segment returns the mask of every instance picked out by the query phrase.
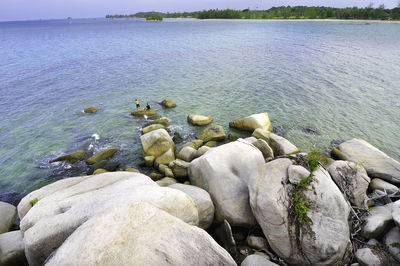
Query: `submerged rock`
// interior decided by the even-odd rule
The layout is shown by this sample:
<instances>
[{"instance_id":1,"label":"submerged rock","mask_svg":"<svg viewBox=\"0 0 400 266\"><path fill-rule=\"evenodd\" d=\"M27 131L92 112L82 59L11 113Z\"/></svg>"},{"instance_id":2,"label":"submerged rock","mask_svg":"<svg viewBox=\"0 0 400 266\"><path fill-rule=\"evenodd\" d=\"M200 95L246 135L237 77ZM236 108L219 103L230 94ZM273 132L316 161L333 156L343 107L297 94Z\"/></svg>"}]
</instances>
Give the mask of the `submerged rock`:
<instances>
[{"instance_id":1,"label":"submerged rock","mask_svg":"<svg viewBox=\"0 0 400 266\"><path fill-rule=\"evenodd\" d=\"M23 238L23 234L19 231L14 231L0 234L0 265L4 266L27 265L27 263L25 255Z\"/></svg>"},{"instance_id":2,"label":"submerged rock","mask_svg":"<svg viewBox=\"0 0 400 266\"><path fill-rule=\"evenodd\" d=\"M363 140L359 139L352 139L341 144L332 150L332 155L333 155L340 159L355 162L363 165L367 172L370 177L380 178L385 180L394 184L400 184L400 162L393 159L378 149L367 142Z\"/></svg>"},{"instance_id":3,"label":"submerged rock","mask_svg":"<svg viewBox=\"0 0 400 266\"><path fill-rule=\"evenodd\" d=\"M84 113L95 113L100 110L100 108L94 107L89 107L84 109Z\"/></svg>"},{"instance_id":4,"label":"submerged rock","mask_svg":"<svg viewBox=\"0 0 400 266\"><path fill-rule=\"evenodd\" d=\"M259 166L265 163L261 152L251 144L242 140L229 143L211 149L202 156L192 161L189 167L189 176L191 184L202 188L209 192L216 209L215 220L220 223L225 219L234 226L251 226L255 224L255 220L250 208L247 184L247 180L257 176Z\"/></svg>"},{"instance_id":5,"label":"submerged rock","mask_svg":"<svg viewBox=\"0 0 400 266\"><path fill-rule=\"evenodd\" d=\"M4 202L0 202L0 234L4 233L9 231L13 224L16 218L17 214L17 212L16 207L8 203Z\"/></svg>"},{"instance_id":6,"label":"submerged rock","mask_svg":"<svg viewBox=\"0 0 400 266\"><path fill-rule=\"evenodd\" d=\"M144 110L139 110L131 112L131 115L141 117L139 116L150 115L154 115L156 114L156 110L152 109L148 110L142 109Z\"/></svg>"},{"instance_id":7,"label":"submerged rock","mask_svg":"<svg viewBox=\"0 0 400 266\"><path fill-rule=\"evenodd\" d=\"M310 181L309 188L301 192L301 199L296 202L296 195L293 190L294 186L288 183L288 169L293 163L288 159L276 159L260 167L258 178L249 180L250 203L252 210L266 237L271 247L280 258L284 259L287 263L295 265L330 265L342 260L351 244L349 237L350 230L347 222L350 210L343 196L326 171L321 168L313 172L314 179ZM302 202L307 206L308 210L305 214L309 220L309 225L304 218L300 223L295 207Z\"/></svg>"},{"instance_id":8,"label":"submerged rock","mask_svg":"<svg viewBox=\"0 0 400 266\"><path fill-rule=\"evenodd\" d=\"M203 141L203 142L214 141L221 141L225 140L226 136L225 132L222 126L218 125L217 126L211 127L204 129L201 133L197 135L197 138Z\"/></svg>"},{"instance_id":9,"label":"submerged rock","mask_svg":"<svg viewBox=\"0 0 400 266\"><path fill-rule=\"evenodd\" d=\"M67 161L70 163L76 163L74 162L85 160L90 155L84 150L80 150L75 152L61 156L58 157L48 162L51 163L61 161Z\"/></svg>"},{"instance_id":10,"label":"submerged rock","mask_svg":"<svg viewBox=\"0 0 400 266\"><path fill-rule=\"evenodd\" d=\"M119 148L113 148L109 149L104 149L98 152L88 159L87 159L86 163L90 165L94 164L103 160L113 157L115 153L119 151L121 149Z\"/></svg>"},{"instance_id":11,"label":"submerged rock","mask_svg":"<svg viewBox=\"0 0 400 266\"><path fill-rule=\"evenodd\" d=\"M196 115L190 114L187 119L189 123L193 124L191 125L202 126L207 125L213 122L213 118L208 117L201 115Z\"/></svg>"},{"instance_id":12,"label":"submerged rock","mask_svg":"<svg viewBox=\"0 0 400 266\"><path fill-rule=\"evenodd\" d=\"M31 193L21 201L18 207L19 213L24 214L28 208L28 200L33 197L39 199L26 215L21 215L20 227L24 234L25 252L30 265L42 265L49 255L61 245L78 227L89 219L108 212L113 208L121 204L129 204L137 202L147 202L176 216L189 224L198 225L198 211L192 199L184 193L173 189L160 187L148 177L139 173L119 172L114 172L84 177L68 178L51 184Z\"/></svg>"},{"instance_id":13,"label":"submerged rock","mask_svg":"<svg viewBox=\"0 0 400 266\"><path fill-rule=\"evenodd\" d=\"M255 129L259 128L264 129L268 131L272 131L272 125L269 119L268 113L260 113L258 114L254 114L244 118L229 123L229 127L234 128L241 130L253 132Z\"/></svg>"},{"instance_id":14,"label":"submerged rock","mask_svg":"<svg viewBox=\"0 0 400 266\"><path fill-rule=\"evenodd\" d=\"M256 138L265 140L272 149L273 151L274 156L290 155L299 152L298 148L289 141L286 139L268 131L268 130L263 129L259 128L253 132L252 136Z\"/></svg>"},{"instance_id":15,"label":"submerged rock","mask_svg":"<svg viewBox=\"0 0 400 266\"><path fill-rule=\"evenodd\" d=\"M363 167L352 162L342 161L335 161L329 166L328 170L335 182L344 193L349 200L352 204L359 207L363 205L363 204L367 198L367 194L366 194L370 181L370 179L367 174Z\"/></svg>"},{"instance_id":16,"label":"submerged rock","mask_svg":"<svg viewBox=\"0 0 400 266\"><path fill-rule=\"evenodd\" d=\"M175 104L172 100L166 99L162 101L161 104L164 108L173 108L177 106L176 103Z\"/></svg>"},{"instance_id":17,"label":"submerged rock","mask_svg":"<svg viewBox=\"0 0 400 266\"><path fill-rule=\"evenodd\" d=\"M46 265L50 266L75 265L176 265L236 265L231 256L221 247L203 230L197 227L189 225L177 218L147 203L136 203L134 204L126 204L116 207L109 212L89 220L75 231L50 259Z\"/></svg>"}]
</instances>

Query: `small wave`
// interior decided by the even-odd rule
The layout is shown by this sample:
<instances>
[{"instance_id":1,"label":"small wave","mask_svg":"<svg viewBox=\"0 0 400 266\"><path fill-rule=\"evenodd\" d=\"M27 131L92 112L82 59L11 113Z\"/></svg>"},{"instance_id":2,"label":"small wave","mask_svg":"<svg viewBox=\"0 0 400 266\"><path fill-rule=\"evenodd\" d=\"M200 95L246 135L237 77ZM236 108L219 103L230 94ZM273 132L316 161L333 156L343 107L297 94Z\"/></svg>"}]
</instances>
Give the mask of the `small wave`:
<instances>
[{"instance_id":1,"label":"small wave","mask_svg":"<svg viewBox=\"0 0 400 266\"><path fill-rule=\"evenodd\" d=\"M95 139L95 140L99 140L100 138L100 136L99 135L95 133L94 135L93 133L91 137Z\"/></svg>"},{"instance_id":2,"label":"small wave","mask_svg":"<svg viewBox=\"0 0 400 266\"><path fill-rule=\"evenodd\" d=\"M144 118L147 122L148 120L148 116L146 115L144 115Z\"/></svg>"}]
</instances>

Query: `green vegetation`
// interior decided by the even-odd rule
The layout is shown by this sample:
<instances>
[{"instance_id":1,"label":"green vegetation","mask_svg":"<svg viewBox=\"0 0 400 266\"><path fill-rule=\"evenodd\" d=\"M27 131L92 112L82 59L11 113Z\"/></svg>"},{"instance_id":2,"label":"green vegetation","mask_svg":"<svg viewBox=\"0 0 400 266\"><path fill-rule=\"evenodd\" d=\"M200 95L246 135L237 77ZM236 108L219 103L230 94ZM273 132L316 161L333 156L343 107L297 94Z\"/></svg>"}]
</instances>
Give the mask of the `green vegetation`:
<instances>
[{"instance_id":1,"label":"green vegetation","mask_svg":"<svg viewBox=\"0 0 400 266\"><path fill-rule=\"evenodd\" d=\"M396 242L394 242L390 244L392 247L400 249L400 243Z\"/></svg>"},{"instance_id":2,"label":"green vegetation","mask_svg":"<svg viewBox=\"0 0 400 266\"><path fill-rule=\"evenodd\" d=\"M307 215L309 209L307 206L308 201L303 199L303 198L299 192L296 192L294 200L294 209L297 216L297 220L300 225L302 225L304 221L309 225L312 225L312 223L310 219Z\"/></svg>"},{"instance_id":3,"label":"green vegetation","mask_svg":"<svg viewBox=\"0 0 400 266\"><path fill-rule=\"evenodd\" d=\"M252 10L248 9L240 10L226 9L224 10L214 9L192 12L179 12L171 13L149 12L144 12L128 15L107 15L106 18L147 18L152 15L156 14L164 18L187 18L210 19L329 19L364 19L387 20L400 20L400 6L392 9L388 9L382 4L375 9L371 3L368 7L362 8L355 7L341 8L322 7L290 6L273 7L267 10Z\"/></svg>"},{"instance_id":4,"label":"green vegetation","mask_svg":"<svg viewBox=\"0 0 400 266\"><path fill-rule=\"evenodd\" d=\"M29 203L31 206L32 207L38 202L38 198L34 198L34 199L29 202Z\"/></svg>"},{"instance_id":5,"label":"green vegetation","mask_svg":"<svg viewBox=\"0 0 400 266\"><path fill-rule=\"evenodd\" d=\"M311 172L315 171L318 167L318 165L323 156L322 152L321 152L317 150L312 150L307 156L305 162L310 171Z\"/></svg>"},{"instance_id":6,"label":"green vegetation","mask_svg":"<svg viewBox=\"0 0 400 266\"><path fill-rule=\"evenodd\" d=\"M163 16L158 13L153 13L147 16L146 17L146 21L161 21L163 20Z\"/></svg>"}]
</instances>

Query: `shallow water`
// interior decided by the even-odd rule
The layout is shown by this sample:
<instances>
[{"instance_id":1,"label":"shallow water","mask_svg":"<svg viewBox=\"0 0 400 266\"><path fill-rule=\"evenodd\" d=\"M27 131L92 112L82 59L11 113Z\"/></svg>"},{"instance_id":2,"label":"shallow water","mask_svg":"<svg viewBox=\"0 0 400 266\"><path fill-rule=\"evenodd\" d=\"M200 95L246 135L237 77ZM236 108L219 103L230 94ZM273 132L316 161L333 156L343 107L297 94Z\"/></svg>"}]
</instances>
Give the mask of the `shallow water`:
<instances>
[{"instance_id":1,"label":"shallow water","mask_svg":"<svg viewBox=\"0 0 400 266\"><path fill-rule=\"evenodd\" d=\"M129 113L134 109L133 100L138 97L144 106L147 101L160 112L173 120L174 129L187 137L200 129L187 125L186 118L190 112L214 117L214 124L222 124L228 132L228 122L253 113L268 112L273 123L285 137L306 152L314 148L329 151L332 140L346 140L354 137L363 138L399 161L400 151L400 24L382 23L299 21L229 21L171 20L158 23L147 23L125 20L90 19L0 23L0 199L15 203L23 195L47 183L71 174L64 164L48 164L49 160L66 151L73 151L92 144L93 149L115 146L123 148L119 158L123 163L122 167L137 166L140 162L139 130L145 123L144 119L133 118ZM177 102L178 108L163 111L156 103L167 97ZM102 108L98 114L84 115L82 110L90 105ZM303 132L300 127L311 127L321 133L316 135ZM93 133L100 135L100 140L94 140Z\"/></svg>"}]
</instances>

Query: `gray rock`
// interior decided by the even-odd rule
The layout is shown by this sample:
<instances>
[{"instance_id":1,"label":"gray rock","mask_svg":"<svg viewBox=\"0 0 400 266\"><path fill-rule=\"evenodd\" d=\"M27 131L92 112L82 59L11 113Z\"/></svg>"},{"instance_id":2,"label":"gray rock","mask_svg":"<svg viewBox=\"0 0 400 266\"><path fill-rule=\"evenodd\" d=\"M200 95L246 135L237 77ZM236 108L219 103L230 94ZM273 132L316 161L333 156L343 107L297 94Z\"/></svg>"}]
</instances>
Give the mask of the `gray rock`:
<instances>
[{"instance_id":1,"label":"gray rock","mask_svg":"<svg viewBox=\"0 0 400 266\"><path fill-rule=\"evenodd\" d=\"M383 241L386 246L387 247L390 254L399 262L400 262L400 230L398 227L394 227L386 234Z\"/></svg>"},{"instance_id":2,"label":"gray rock","mask_svg":"<svg viewBox=\"0 0 400 266\"><path fill-rule=\"evenodd\" d=\"M274 154L272 149L265 140L261 139L257 139L256 141L252 143L253 145L259 149L262 153L265 160L269 160L274 158Z\"/></svg>"},{"instance_id":3,"label":"gray rock","mask_svg":"<svg viewBox=\"0 0 400 266\"><path fill-rule=\"evenodd\" d=\"M335 161L329 166L328 170L330 174L335 182L344 192L346 196L352 204L359 207L364 205L363 204L367 198L367 194L366 194L370 181L370 179L367 174L363 167L352 162L342 161Z\"/></svg>"},{"instance_id":4,"label":"gray rock","mask_svg":"<svg viewBox=\"0 0 400 266\"><path fill-rule=\"evenodd\" d=\"M359 139L353 139L340 144L339 146L332 150L332 154L340 159L350 161L356 162L362 164L365 168L367 172L370 177L380 178L385 180L394 184L400 184L400 163L387 155L378 149L367 142L363 140Z\"/></svg>"},{"instance_id":5,"label":"gray rock","mask_svg":"<svg viewBox=\"0 0 400 266\"><path fill-rule=\"evenodd\" d=\"M192 125L202 126L210 124L213 120L213 118L208 117L201 115L196 115L190 114L187 119L189 123L194 124Z\"/></svg>"},{"instance_id":6,"label":"gray rock","mask_svg":"<svg viewBox=\"0 0 400 266\"><path fill-rule=\"evenodd\" d=\"M72 178L68 187L65 179L52 184L50 190L46 186L31 194L40 196L38 201L21 220L20 227L24 234L25 252L29 265L42 265L49 255L63 243L78 227L89 219L106 212L118 205L123 203L148 202L159 208L163 209L191 224L198 225L198 210L192 199L183 192L173 189L160 187L147 176L138 173L124 172L112 172L76 179ZM23 199L17 208L25 209L26 200ZM50 192L47 195L41 192ZM61 182L59 186L54 184ZM32 197L28 195L28 199Z\"/></svg>"},{"instance_id":7,"label":"gray rock","mask_svg":"<svg viewBox=\"0 0 400 266\"><path fill-rule=\"evenodd\" d=\"M205 143L211 141L221 141L225 140L226 136L226 134L222 126L218 125L211 127L205 129L196 136L197 138L201 140Z\"/></svg>"},{"instance_id":8,"label":"gray rock","mask_svg":"<svg viewBox=\"0 0 400 266\"><path fill-rule=\"evenodd\" d=\"M269 246L267 241L265 238L257 236L249 235L247 238L247 244L251 247L257 250L268 250L268 246Z\"/></svg>"},{"instance_id":9,"label":"gray rock","mask_svg":"<svg viewBox=\"0 0 400 266\"><path fill-rule=\"evenodd\" d=\"M364 237L368 239L381 237L388 230L389 230L392 225L392 215L393 203L382 206L377 206L370 209L370 213L365 219L365 221L362 227L362 231L361 232Z\"/></svg>"},{"instance_id":10,"label":"gray rock","mask_svg":"<svg viewBox=\"0 0 400 266\"><path fill-rule=\"evenodd\" d=\"M272 131L272 125L269 118L268 113L261 113L257 114L254 114L244 118L229 123L229 126L236 129L241 130L253 132L255 129L259 128L264 129L270 131Z\"/></svg>"},{"instance_id":11,"label":"gray rock","mask_svg":"<svg viewBox=\"0 0 400 266\"><path fill-rule=\"evenodd\" d=\"M361 248L360 250L359 248L355 254L357 261L363 266L384 266L391 265L387 255L385 252L369 248Z\"/></svg>"},{"instance_id":12,"label":"gray rock","mask_svg":"<svg viewBox=\"0 0 400 266\"><path fill-rule=\"evenodd\" d=\"M9 231L13 224L16 218L17 212L16 207L8 203L4 202L0 202L0 234L4 233Z\"/></svg>"},{"instance_id":13,"label":"gray rock","mask_svg":"<svg viewBox=\"0 0 400 266\"><path fill-rule=\"evenodd\" d=\"M278 266L278 264L276 264L268 260L263 256L253 254L246 257L241 264L241 266Z\"/></svg>"},{"instance_id":14,"label":"gray rock","mask_svg":"<svg viewBox=\"0 0 400 266\"><path fill-rule=\"evenodd\" d=\"M6 233L0 234L0 265L5 266L25 265L27 263L26 261L24 247L23 236L21 231L14 231Z\"/></svg>"},{"instance_id":15,"label":"gray rock","mask_svg":"<svg viewBox=\"0 0 400 266\"><path fill-rule=\"evenodd\" d=\"M196 152L195 154L194 152L193 159L194 159L198 158L205 154L205 153L211 149L211 148L207 146L203 146L199 148Z\"/></svg>"},{"instance_id":16,"label":"gray rock","mask_svg":"<svg viewBox=\"0 0 400 266\"><path fill-rule=\"evenodd\" d=\"M236 246L236 242L233 236L232 230L231 226L227 220L224 220L222 224L217 228L215 229L215 233L222 243L223 247L232 255L236 254L237 253Z\"/></svg>"},{"instance_id":17,"label":"gray rock","mask_svg":"<svg viewBox=\"0 0 400 266\"><path fill-rule=\"evenodd\" d=\"M349 237L349 226L347 221L350 209L342 194L331 178L328 172L321 168L313 172L314 180L311 181L309 189L303 191L302 195L307 203L309 210L306 214L311 221L311 225L304 223L300 224L289 208L294 196L293 192L294 186L288 182L288 169L292 162L288 159L276 159L260 167L258 178L249 183L250 200L251 208L267 239L270 246L280 258L284 259L287 263L297 265L330 265L337 261L343 260L346 252L351 245Z\"/></svg>"},{"instance_id":18,"label":"gray rock","mask_svg":"<svg viewBox=\"0 0 400 266\"><path fill-rule=\"evenodd\" d=\"M188 171L191 184L202 188L209 192L216 209L215 218L217 222L222 222L225 218L232 226L250 226L255 224L255 220L250 208L247 180L256 177L258 173L258 167L265 163L261 152L251 144L243 140L242 142L237 141L222 145L211 149L201 157L192 161Z\"/></svg>"},{"instance_id":19,"label":"gray rock","mask_svg":"<svg viewBox=\"0 0 400 266\"><path fill-rule=\"evenodd\" d=\"M187 162L179 159L176 159L169 164L169 166L173 172L175 177L180 178L186 178L188 175L188 170L187 170L190 164L190 163Z\"/></svg>"},{"instance_id":20,"label":"gray rock","mask_svg":"<svg viewBox=\"0 0 400 266\"><path fill-rule=\"evenodd\" d=\"M202 229L186 224L181 220L147 203L135 203L117 206L111 210L97 217L92 218L82 225L73 233L47 262L46 266L81 265L199 265L237 265L227 251L217 244L214 239Z\"/></svg>"},{"instance_id":21,"label":"gray rock","mask_svg":"<svg viewBox=\"0 0 400 266\"><path fill-rule=\"evenodd\" d=\"M392 218L395 223L399 228L400 226L400 200L397 200L397 201L393 203L392 208Z\"/></svg>"},{"instance_id":22,"label":"gray rock","mask_svg":"<svg viewBox=\"0 0 400 266\"><path fill-rule=\"evenodd\" d=\"M263 129L259 128L254 131L252 136L261 139L265 140L272 149L273 151L274 156L278 156L289 155L299 152L298 148L289 141L286 139L273 133L269 132L270 131Z\"/></svg>"},{"instance_id":23,"label":"gray rock","mask_svg":"<svg viewBox=\"0 0 400 266\"><path fill-rule=\"evenodd\" d=\"M164 177L166 178L163 178L155 182L161 187L167 187L173 184L177 183L177 180L173 178L169 177Z\"/></svg>"},{"instance_id":24,"label":"gray rock","mask_svg":"<svg viewBox=\"0 0 400 266\"><path fill-rule=\"evenodd\" d=\"M306 169L303 167L299 165L290 165L288 169L289 182L294 185L296 185L300 183L301 179L310 176L310 172Z\"/></svg>"},{"instance_id":25,"label":"gray rock","mask_svg":"<svg viewBox=\"0 0 400 266\"><path fill-rule=\"evenodd\" d=\"M187 147L183 147L179 152L177 156L177 158L183 160L187 162L190 162L194 157L195 152L196 154L196 149L190 146L185 146Z\"/></svg>"},{"instance_id":26,"label":"gray rock","mask_svg":"<svg viewBox=\"0 0 400 266\"><path fill-rule=\"evenodd\" d=\"M166 170L164 172L166 177L170 177L174 178L175 177L173 171L169 168L167 167L163 170Z\"/></svg>"},{"instance_id":27,"label":"gray rock","mask_svg":"<svg viewBox=\"0 0 400 266\"><path fill-rule=\"evenodd\" d=\"M386 191L388 194L392 194L398 192L399 192L399 188L396 186L390 183L378 178L373 178L375 179L372 179L369 186L369 190L373 191L374 190Z\"/></svg>"},{"instance_id":28,"label":"gray rock","mask_svg":"<svg viewBox=\"0 0 400 266\"><path fill-rule=\"evenodd\" d=\"M208 192L200 188L195 186L176 183L168 186L170 188L176 189L181 191L185 193L192 198L198 210L199 220L199 227L205 229L206 229L211 225L213 221L215 208L210 196Z\"/></svg>"}]
</instances>

